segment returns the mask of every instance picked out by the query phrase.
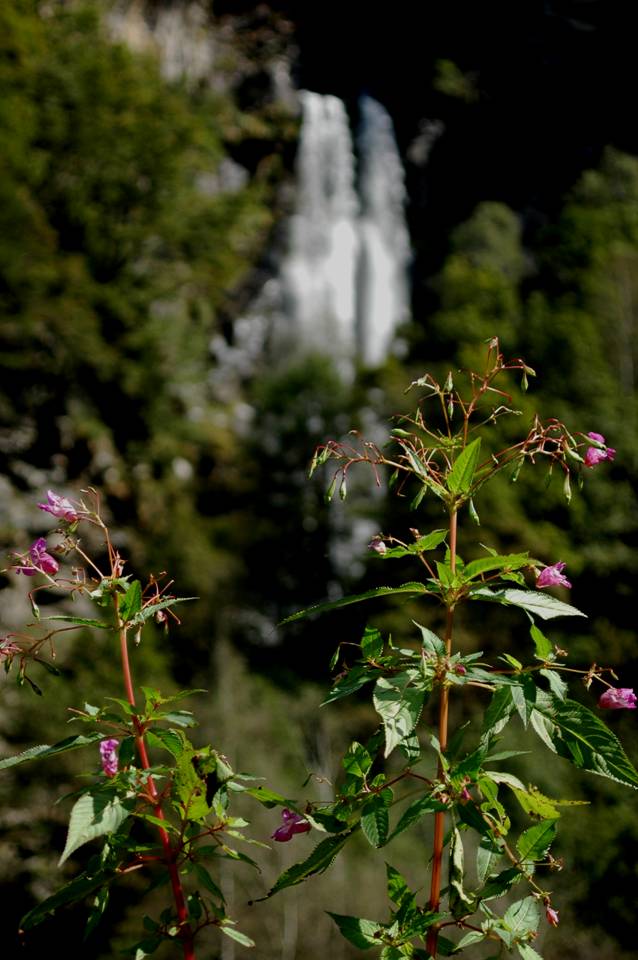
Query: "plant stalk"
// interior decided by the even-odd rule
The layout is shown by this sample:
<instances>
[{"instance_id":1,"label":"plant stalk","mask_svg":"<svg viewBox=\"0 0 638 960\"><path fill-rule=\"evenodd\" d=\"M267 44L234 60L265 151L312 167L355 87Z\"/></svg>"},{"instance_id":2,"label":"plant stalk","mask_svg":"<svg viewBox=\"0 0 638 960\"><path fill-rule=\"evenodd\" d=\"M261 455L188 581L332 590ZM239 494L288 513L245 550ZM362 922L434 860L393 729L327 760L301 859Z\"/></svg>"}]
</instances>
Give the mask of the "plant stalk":
<instances>
[{"instance_id":1,"label":"plant stalk","mask_svg":"<svg viewBox=\"0 0 638 960\"><path fill-rule=\"evenodd\" d=\"M431 880L429 909L435 912L439 910L445 828L445 811L437 811L434 816L434 830ZM438 736L441 754L447 749L448 735L449 687L442 685L440 694L438 722ZM449 533L450 565L453 574L456 569L457 525L458 512L454 507L450 513ZM454 615L454 604L449 604L446 611L445 644L447 657L451 656ZM439 929L436 924L428 929L426 948L432 957L436 957ZM444 774L443 765L439 760L437 777L440 781Z\"/></svg>"},{"instance_id":2,"label":"plant stalk","mask_svg":"<svg viewBox=\"0 0 638 960\"><path fill-rule=\"evenodd\" d=\"M184 960L195 960L193 933L188 918L188 911L176 861L176 854L172 846L168 832L164 827L157 827L160 838L169 875L179 926ZM126 627L120 623L120 651L124 683L127 699L132 708L136 709L135 695L129 657ZM144 770L150 770L150 764L146 747L143 728L138 716L134 713L133 721L136 731L136 743L141 765ZM155 802L154 815L161 820L166 820L153 777L149 775L147 783L149 793ZM116 594L114 600L119 622L118 598Z\"/></svg>"}]
</instances>

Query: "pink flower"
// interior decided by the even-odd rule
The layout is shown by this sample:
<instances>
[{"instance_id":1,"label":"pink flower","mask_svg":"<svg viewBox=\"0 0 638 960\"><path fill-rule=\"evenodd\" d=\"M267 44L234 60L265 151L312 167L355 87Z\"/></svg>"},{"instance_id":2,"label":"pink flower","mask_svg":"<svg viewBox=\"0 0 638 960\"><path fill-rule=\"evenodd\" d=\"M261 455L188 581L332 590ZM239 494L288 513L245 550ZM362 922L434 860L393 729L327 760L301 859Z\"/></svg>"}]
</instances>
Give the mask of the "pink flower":
<instances>
[{"instance_id":1,"label":"pink flower","mask_svg":"<svg viewBox=\"0 0 638 960\"><path fill-rule=\"evenodd\" d=\"M607 447L604 436L594 432L589 432L587 436L598 445L587 448L584 459L584 465L587 467L594 467L599 463L606 460L613 461L616 453L615 448Z\"/></svg>"},{"instance_id":2,"label":"pink flower","mask_svg":"<svg viewBox=\"0 0 638 960\"><path fill-rule=\"evenodd\" d=\"M65 498L48 489L47 494L48 504L38 503L38 507L42 510L48 512L58 519L74 522L79 519L79 513L71 501Z\"/></svg>"},{"instance_id":3,"label":"pink flower","mask_svg":"<svg viewBox=\"0 0 638 960\"><path fill-rule=\"evenodd\" d=\"M43 538L38 538L29 549L29 562L15 567L16 572L28 576L33 576L38 572L54 575L59 570L59 564L50 554L46 552L46 540Z\"/></svg>"},{"instance_id":4,"label":"pink flower","mask_svg":"<svg viewBox=\"0 0 638 960\"><path fill-rule=\"evenodd\" d=\"M367 547L380 555L384 555L388 551L385 543L380 536L374 536Z\"/></svg>"},{"instance_id":5,"label":"pink flower","mask_svg":"<svg viewBox=\"0 0 638 960\"><path fill-rule=\"evenodd\" d=\"M636 709L637 698L632 688L612 688L605 690L599 699L598 704L600 708L607 709Z\"/></svg>"},{"instance_id":6,"label":"pink flower","mask_svg":"<svg viewBox=\"0 0 638 960\"><path fill-rule=\"evenodd\" d=\"M310 823L302 816L286 808L282 810L282 823L271 836L272 839L281 842L286 842L292 839L294 834L309 832L311 828Z\"/></svg>"},{"instance_id":7,"label":"pink flower","mask_svg":"<svg viewBox=\"0 0 638 960\"><path fill-rule=\"evenodd\" d=\"M548 904L546 904L546 918L549 924L555 927L559 926L559 912L553 908Z\"/></svg>"},{"instance_id":8,"label":"pink flower","mask_svg":"<svg viewBox=\"0 0 638 960\"><path fill-rule=\"evenodd\" d=\"M118 760L117 749L120 742L116 739L107 739L100 742L99 747L103 771L107 777L114 777L118 771Z\"/></svg>"},{"instance_id":9,"label":"pink flower","mask_svg":"<svg viewBox=\"0 0 638 960\"><path fill-rule=\"evenodd\" d=\"M562 572L566 565L564 562L559 562L545 567L538 575L536 583L536 588L542 588L550 586L564 586L568 588L572 586L571 582L564 576Z\"/></svg>"}]
</instances>

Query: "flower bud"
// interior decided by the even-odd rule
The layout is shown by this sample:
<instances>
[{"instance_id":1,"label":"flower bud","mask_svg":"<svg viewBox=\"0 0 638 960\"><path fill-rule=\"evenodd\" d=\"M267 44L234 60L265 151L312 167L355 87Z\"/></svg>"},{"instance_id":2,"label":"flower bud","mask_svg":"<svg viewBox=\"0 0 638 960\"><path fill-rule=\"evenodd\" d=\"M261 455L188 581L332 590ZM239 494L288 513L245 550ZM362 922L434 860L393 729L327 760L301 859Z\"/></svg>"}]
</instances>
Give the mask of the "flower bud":
<instances>
[{"instance_id":1,"label":"flower bud","mask_svg":"<svg viewBox=\"0 0 638 960\"><path fill-rule=\"evenodd\" d=\"M375 536L368 545L368 548L373 551L382 556L387 552L387 547L385 543L380 536Z\"/></svg>"}]
</instances>

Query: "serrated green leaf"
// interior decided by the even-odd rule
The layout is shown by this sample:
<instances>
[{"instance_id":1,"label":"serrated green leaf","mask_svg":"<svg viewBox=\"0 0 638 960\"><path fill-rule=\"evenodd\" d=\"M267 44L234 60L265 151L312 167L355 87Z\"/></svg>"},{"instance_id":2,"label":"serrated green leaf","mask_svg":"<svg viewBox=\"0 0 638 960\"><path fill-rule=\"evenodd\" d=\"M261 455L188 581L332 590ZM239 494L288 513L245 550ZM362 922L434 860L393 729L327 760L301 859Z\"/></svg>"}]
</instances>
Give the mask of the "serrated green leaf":
<instances>
[{"instance_id":1,"label":"serrated green leaf","mask_svg":"<svg viewBox=\"0 0 638 960\"><path fill-rule=\"evenodd\" d=\"M515 796L523 810L530 816L539 817L545 820L556 819L560 817L560 813L557 809L555 801L541 793L537 788L530 786L529 789L520 789L514 786L512 789Z\"/></svg>"},{"instance_id":2,"label":"serrated green leaf","mask_svg":"<svg viewBox=\"0 0 638 960\"><path fill-rule=\"evenodd\" d=\"M20 924L20 929L25 932L35 927L61 906L82 900L102 886L110 878L106 873L99 872L93 875L83 873L39 904L22 917Z\"/></svg>"},{"instance_id":3,"label":"serrated green leaf","mask_svg":"<svg viewBox=\"0 0 638 960\"><path fill-rule=\"evenodd\" d=\"M406 897L412 897L412 894L403 875L388 863L386 863L387 893L390 900L398 906L400 906Z\"/></svg>"},{"instance_id":4,"label":"serrated green leaf","mask_svg":"<svg viewBox=\"0 0 638 960\"><path fill-rule=\"evenodd\" d=\"M388 788L375 795L363 805L361 816L361 826L363 834L372 846L379 848L387 842L389 826L388 808L393 798L392 790Z\"/></svg>"},{"instance_id":5,"label":"serrated green leaf","mask_svg":"<svg viewBox=\"0 0 638 960\"><path fill-rule=\"evenodd\" d=\"M478 894L479 898L482 902L500 898L522 879L523 875L520 870L514 867L511 867L494 876L490 876Z\"/></svg>"},{"instance_id":6,"label":"serrated green leaf","mask_svg":"<svg viewBox=\"0 0 638 960\"><path fill-rule=\"evenodd\" d=\"M484 717L482 739L489 741L491 738L501 732L510 719L515 709L511 694L510 687L500 687L493 695Z\"/></svg>"},{"instance_id":7,"label":"serrated green leaf","mask_svg":"<svg viewBox=\"0 0 638 960\"><path fill-rule=\"evenodd\" d=\"M364 781L372 765L373 760L368 750L358 742L354 741L349 747L343 759L342 764L347 774L357 780ZM360 786L357 785L357 791Z\"/></svg>"},{"instance_id":8,"label":"serrated green leaf","mask_svg":"<svg viewBox=\"0 0 638 960\"><path fill-rule=\"evenodd\" d=\"M534 897L530 896L518 901L510 906L503 917L503 921L513 935L514 940L518 938L537 931L540 921L540 909L538 900Z\"/></svg>"},{"instance_id":9,"label":"serrated green leaf","mask_svg":"<svg viewBox=\"0 0 638 960\"><path fill-rule=\"evenodd\" d=\"M361 645L362 655L369 660L375 660L382 654L384 645L383 639L380 632L377 629L366 626L363 637L361 641Z\"/></svg>"},{"instance_id":10,"label":"serrated green leaf","mask_svg":"<svg viewBox=\"0 0 638 960\"><path fill-rule=\"evenodd\" d=\"M80 797L75 804L71 812L65 848L59 860L58 865L62 865L74 851L87 842L105 834L114 833L130 814L131 810L130 805L126 805L116 796L111 796L100 793L93 794L87 793Z\"/></svg>"},{"instance_id":11,"label":"serrated green leaf","mask_svg":"<svg viewBox=\"0 0 638 960\"><path fill-rule=\"evenodd\" d=\"M323 706L350 695L363 687L366 683L374 681L377 678L378 672L373 672L366 666L355 666L337 680L326 698L321 705Z\"/></svg>"},{"instance_id":12,"label":"serrated green leaf","mask_svg":"<svg viewBox=\"0 0 638 960\"><path fill-rule=\"evenodd\" d=\"M5 769L30 760L38 758L46 759L61 753L95 743L103 738L103 734L99 731L90 734L71 736L53 745L40 745L32 747L17 755L0 760L0 769Z\"/></svg>"},{"instance_id":13,"label":"serrated green leaf","mask_svg":"<svg viewBox=\"0 0 638 960\"><path fill-rule=\"evenodd\" d=\"M373 694L373 704L383 721L385 736L385 754L386 758L402 740L413 732L422 710L425 696L425 689L413 685L414 679L413 671L405 671L390 678L382 677L377 680Z\"/></svg>"},{"instance_id":14,"label":"serrated green leaf","mask_svg":"<svg viewBox=\"0 0 638 960\"><path fill-rule=\"evenodd\" d=\"M470 491L478 462L481 445L481 437L474 440L465 447L457 458L447 478L447 485L450 492L456 495L465 495Z\"/></svg>"},{"instance_id":15,"label":"serrated green leaf","mask_svg":"<svg viewBox=\"0 0 638 960\"><path fill-rule=\"evenodd\" d=\"M535 712L545 721L545 729L553 750L579 768L638 789L638 773L629 759L618 739L595 714L579 703L568 699L563 701L545 693L537 699Z\"/></svg>"},{"instance_id":16,"label":"serrated green leaf","mask_svg":"<svg viewBox=\"0 0 638 960\"><path fill-rule=\"evenodd\" d=\"M102 886L97 892L91 904L84 933L83 939L85 942L98 925L105 912L109 902L110 896L110 891L108 886Z\"/></svg>"},{"instance_id":17,"label":"serrated green leaf","mask_svg":"<svg viewBox=\"0 0 638 960\"><path fill-rule=\"evenodd\" d=\"M98 629L109 630L113 630L113 625L103 621L87 618L74 617L74 616L57 615L55 616L47 617L42 619L42 622L47 621L54 621L70 623L75 625L92 627Z\"/></svg>"},{"instance_id":18,"label":"serrated green leaf","mask_svg":"<svg viewBox=\"0 0 638 960\"><path fill-rule=\"evenodd\" d=\"M525 790L524 786L520 780L516 776L504 771L495 771L487 769L484 771L484 775L495 783L500 784L504 784L513 789Z\"/></svg>"},{"instance_id":19,"label":"serrated green leaf","mask_svg":"<svg viewBox=\"0 0 638 960\"><path fill-rule=\"evenodd\" d=\"M520 955L523 960L543 960L542 956L527 943L522 942L517 944L517 948Z\"/></svg>"},{"instance_id":20,"label":"serrated green leaf","mask_svg":"<svg viewBox=\"0 0 638 960\"><path fill-rule=\"evenodd\" d=\"M377 934L384 930L383 925L374 921L347 915L341 915L328 911L329 916L335 921L342 935L358 949L365 950L380 945L380 940Z\"/></svg>"},{"instance_id":21,"label":"serrated green leaf","mask_svg":"<svg viewBox=\"0 0 638 960\"><path fill-rule=\"evenodd\" d=\"M119 609L119 613L121 620L125 623L129 622L140 611L142 604L142 591L140 581L136 580L127 586L125 594L120 598Z\"/></svg>"},{"instance_id":22,"label":"serrated green leaf","mask_svg":"<svg viewBox=\"0 0 638 960\"><path fill-rule=\"evenodd\" d=\"M553 695L562 700L566 699L566 697L568 690L568 686L558 671L549 669L541 669L539 673L548 680L551 691Z\"/></svg>"},{"instance_id":23,"label":"serrated green leaf","mask_svg":"<svg viewBox=\"0 0 638 960\"><path fill-rule=\"evenodd\" d=\"M194 865L194 871L197 878L204 888L210 893L217 898L220 903L224 905L225 899L221 890L210 875L207 869L197 862Z\"/></svg>"},{"instance_id":24,"label":"serrated green leaf","mask_svg":"<svg viewBox=\"0 0 638 960\"><path fill-rule=\"evenodd\" d=\"M293 614L281 621L279 625L285 624L300 620L317 613L325 612L370 599L375 599L381 597L397 595L422 595L429 592L424 584L416 582L410 582L397 587L378 587L361 594L348 596L332 601L317 604Z\"/></svg>"},{"instance_id":25,"label":"serrated green leaf","mask_svg":"<svg viewBox=\"0 0 638 960\"><path fill-rule=\"evenodd\" d=\"M546 820L527 829L520 837L517 843L517 849L522 861L530 860L535 861L544 859L556 835L556 824L554 819Z\"/></svg>"},{"instance_id":26,"label":"serrated green leaf","mask_svg":"<svg viewBox=\"0 0 638 960\"><path fill-rule=\"evenodd\" d=\"M535 654L536 658L545 661L553 656L553 646L551 642L533 622L530 625L530 634L535 645Z\"/></svg>"},{"instance_id":27,"label":"serrated green leaf","mask_svg":"<svg viewBox=\"0 0 638 960\"><path fill-rule=\"evenodd\" d=\"M483 573L501 570L514 571L526 566L529 564L529 556L527 552L517 554L489 556L480 558L476 560L469 562L463 570L463 580L468 581Z\"/></svg>"},{"instance_id":28,"label":"serrated green leaf","mask_svg":"<svg viewBox=\"0 0 638 960\"><path fill-rule=\"evenodd\" d=\"M167 750L175 757L179 757L186 747L183 737L175 731L156 728L157 729L147 731L145 735L149 745L162 748Z\"/></svg>"},{"instance_id":29,"label":"serrated green leaf","mask_svg":"<svg viewBox=\"0 0 638 960\"><path fill-rule=\"evenodd\" d=\"M423 647L426 652L438 657L443 657L446 653L446 643L430 630L414 621L413 622L421 631Z\"/></svg>"},{"instance_id":30,"label":"serrated green leaf","mask_svg":"<svg viewBox=\"0 0 638 960\"><path fill-rule=\"evenodd\" d=\"M492 836L481 836L477 850L476 859L477 877L480 884L484 884L488 876L493 873L497 865L503 856L503 851L502 844L497 843Z\"/></svg>"},{"instance_id":31,"label":"serrated green leaf","mask_svg":"<svg viewBox=\"0 0 638 960\"><path fill-rule=\"evenodd\" d=\"M129 622L131 627L139 626L141 625L160 611L171 607L179 603L187 602L197 600L199 597L184 597L180 598L174 597L170 597L159 601L144 607L136 612ZM196 691L189 691L185 694L190 696L190 693Z\"/></svg>"},{"instance_id":32,"label":"serrated green leaf","mask_svg":"<svg viewBox=\"0 0 638 960\"><path fill-rule=\"evenodd\" d=\"M512 588L500 588L480 587L469 594L470 599L481 600L498 603L506 606L511 605L521 608L545 620L561 616L580 616L585 617L586 615L576 608L558 600L549 594L544 594L537 591Z\"/></svg>"},{"instance_id":33,"label":"serrated green leaf","mask_svg":"<svg viewBox=\"0 0 638 960\"><path fill-rule=\"evenodd\" d=\"M317 845L307 859L294 865L282 873L274 885L262 900L267 899L283 889L301 883L311 876L323 872L329 868L339 852L358 828L356 827L344 833L324 839Z\"/></svg>"},{"instance_id":34,"label":"serrated green leaf","mask_svg":"<svg viewBox=\"0 0 638 960\"><path fill-rule=\"evenodd\" d=\"M537 697L537 688L533 678L529 675L523 675L517 678L517 685L510 688L512 700L522 720L525 727L526 727L533 711Z\"/></svg>"},{"instance_id":35,"label":"serrated green leaf","mask_svg":"<svg viewBox=\"0 0 638 960\"><path fill-rule=\"evenodd\" d=\"M267 808L273 808L274 806L281 805L285 806L290 804L291 802L281 795L262 786L242 788L242 791L256 799ZM230 784L231 787L236 787L236 785Z\"/></svg>"},{"instance_id":36,"label":"serrated green leaf","mask_svg":"<svg viewBox=\"0 0 638 960\"><path fill-rule=\"evenodd\" d=\"M436 529L427 535L420 537L413 543L406 546L398 546L387 549L385 553L379 556L383 559L394 558L398 558L410 555L419 555L427 551L433 550L446 540L448 533L448 529Z\"/></svg>"},{"instance_id":37,"label":"serrated green leaf","mask_svg":"<svg viewBox=\"0 0 638 960\"><path fill-rule=\"evenodd\" d=\"M460 912L465 912L472 907L472 899L465 891L463 886L464 874L464 853L461 834L455 826L450 833L449 880L449 900L450 908L455 916Z\"/></svg>"},{"instance_id":38,"label":"serrated green leaf","mask_svg":"<svg viewBox=\"0 0 638 960\"><path fill-rule=\"evenodd\" d=\"M255 943L252 939L240 931L236 929L228 923L219 924L220 931L228 937L246 947L254 947Z\"/></svg>"},{"instance_id":39,"label":"serrated green leaf","mask_svg":"<svg viewBox=\"0 0 638 960\"><path fill-rule=\"evenodd\" d=\"M461 938L457 945L457 949L459 952L466 947L482 942L487 935L481 931L471 931Z\"/></svg>"}]
</instances>

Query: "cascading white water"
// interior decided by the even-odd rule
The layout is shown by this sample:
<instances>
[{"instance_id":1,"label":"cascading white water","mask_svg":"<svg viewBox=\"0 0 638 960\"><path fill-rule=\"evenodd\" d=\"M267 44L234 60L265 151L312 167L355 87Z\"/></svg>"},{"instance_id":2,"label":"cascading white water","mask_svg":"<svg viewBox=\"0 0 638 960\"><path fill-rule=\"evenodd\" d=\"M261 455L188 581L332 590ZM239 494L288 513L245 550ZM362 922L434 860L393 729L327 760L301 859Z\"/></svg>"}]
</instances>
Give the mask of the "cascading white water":
<instances>
[{"instance_id":1,"label":"cascading white water","mask_svg":"<svg viewBox=\"0 0 638 960\"><path fill-rule=\"evenodd\" d=\"M406 194L403 168L397 148L390 116L379 103L367 96L360 99L360 125L357 143L360 161L359 190L361 201L361 214L358 224L360 243L357 304L357 338L359 359L365 366L379 366L387 356L397 327L410 319L408 272L411 258L410 241L405 219Z\"/></svg>"},{"instance_id":2,"label":"cascading white water","mask_svg":"<svg viewBox=\"0 0 638 960\"><path fill-rule=\"evenodd\" d=\"M268 353L273 363L309 352L330 355L343 376L350 376L355 361L371 367L381 365L391 350L396 328L409 319L409 282L410 243L404 215L406 196L403 170L388 112L369 96L361 99L357 147L359 175L348 115L343 102L334 96L303 91L299 95L303 112L296 165L297 185L294 211L289 220L278 271L268 280L246 314L235 323L233 345L216 336L211 347L219 362L212 378L224 394L234 376L243 377Z\"/></svg>"},{"instance_id":3,"label":"cascading white water","mask_svg":"<svg viewBox=\"0 0 638 960\"><path fill-rule=\"evenodd\" d=\"M342 101L334 97L303 91L301 97L303 116L297 160L297 203L289 227L289 248L281 266L287 324L286 336L304 350L314 350L351 359L355 352L356 296L356 274L359 251L358 224L359 204L354 183L355 166L348 117Z\"/></svg>"},{"instance_id":4,"label":"cascading white water","mask_svg":"<svg viewBox=\"0 0 638 960\"><path fill-rule=\"evenodd\" d=\"M301 93L303 116L297 164L297 207L290 224L289 249L281 268L284 295L288 298L288 326L298 347L319 350L362 362L365 366L379 366L387 356L397 327L409 319L408 271L410 259L410 246L404 211L406 200L404 176L390 117L383 106L368 96L361 98L357 150L359 161L358 190L355 190L355 158L347 113L340 99L305 91Z\"/></svg>"}]
</instances>

